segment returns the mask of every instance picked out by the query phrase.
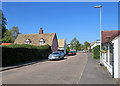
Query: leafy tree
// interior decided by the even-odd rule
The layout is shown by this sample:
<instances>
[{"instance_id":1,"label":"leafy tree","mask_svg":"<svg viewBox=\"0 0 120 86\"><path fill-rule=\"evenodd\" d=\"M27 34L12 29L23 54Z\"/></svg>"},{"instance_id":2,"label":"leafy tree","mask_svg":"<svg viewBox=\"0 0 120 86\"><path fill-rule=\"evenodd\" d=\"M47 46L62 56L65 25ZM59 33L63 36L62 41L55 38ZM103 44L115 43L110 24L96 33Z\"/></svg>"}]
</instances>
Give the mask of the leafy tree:
<instances>
[{"instance_id":1,"label":"leafy tree","mask_svg":"<svg viewBox=\"0 0 120 86\"><path fill-rule=\"evenodd\" d=\"M70 46L71 49L75 48L73 46L73 41L71 41Z\"/></svg>"},{"instance_id":2,"label":"leafy tree","mask_svg":"<svg viewBox=\"0 0 120 86\"><path fill-rule=\"evenodd\" d=\"M76 41L74 47L75 45L75 50L79 50L80 48L80 44L78 40Z\"/></svg>"},{"instance_id":3,"label":"leafy tree","mask_svg":"<svg viewBox=\"0 0 120 86\"><path fill-rule=\"evenodd\" d=\"M5 37L4 36L4 33L8 30L6 28L7 20L4 16L3 12L2 11L1 9L0 12L0 35L3 37L0 37L1 38ZM2 31L2 36L1 34Z\"/></svg>"},{"instance_id":4,"label":"leafy tree","mask_svg":"<svg viewBox=\"0 0 120 86\"><path fill-rule=\"evenodd\" d=\"M15 40L20 33L19 34L19 30L18 27L13 26L12 29L8 30L10 31L12 40Z\"/></svg>"},{"instance_id":5,"label":"leafy tree","mask_svg":"<svg viewBox=\"0 0 120 86\"><path fill-rule=\"evenodd\" d=\"M81 45L81 48L82 50L85 49L85 45Z\"/></svg>"},{"instance_id":6,"label":"leafy tree","mask_svg":"<svg viewBox=\"0 0 120 86\"><path fill-rule=\"evenodd\" d=\"M86 50L90 45L90 43L86 41L85 40L84 44Z\"/></svg>"},{"instance_id":7,"label":"leafy tree","mask_svg":"<svg viewBox=\"0 0 120 86\"><path fill-rule=\"evenodd\" d=\"M80 49L81 44L79 42L76 38L76 37L71 41L70 46L71 44L71 49L75 49L76 51Z\"/></svg>"},{"instance_id":8,"label":"leafy tree","mask_svg":"<svg viewBox=\"0 0 120 86\"><path fill-rule=\"evenodd\" d=\"M3 37L2 42L7 43L13 43L19 34L20 34L19 31L18 27L13 26L12 29L7 30L4 34L4 39Z\"/></svg>"},{"instance_id":9,"label":"leafy tree","mask_svg":"<svg viewBox=\"0 0 120 86\"><path fill-rule=\"evenodd\" d=\"M14 42L12 38L11 39L11 34L9 30L7 30L4 34L4 38L2 40L3 43L9 43Z\"/></svg>"}]
</instances>

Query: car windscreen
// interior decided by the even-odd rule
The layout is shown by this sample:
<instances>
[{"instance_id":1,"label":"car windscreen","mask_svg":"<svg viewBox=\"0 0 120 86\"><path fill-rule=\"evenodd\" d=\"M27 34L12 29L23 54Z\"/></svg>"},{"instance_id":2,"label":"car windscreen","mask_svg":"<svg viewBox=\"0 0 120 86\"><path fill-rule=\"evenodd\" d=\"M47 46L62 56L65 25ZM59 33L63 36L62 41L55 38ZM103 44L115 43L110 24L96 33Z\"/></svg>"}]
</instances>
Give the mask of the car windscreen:
<instances>
[{"instance_id":1,"label":"car windscreen","mask_svg":"<svg viewBox=\"0 0 120 86\"><path fill-rule=\"evenodd\" d=\"M51 54L59 54L59 52L54 52Z\"/></svg>"}]
</instances>

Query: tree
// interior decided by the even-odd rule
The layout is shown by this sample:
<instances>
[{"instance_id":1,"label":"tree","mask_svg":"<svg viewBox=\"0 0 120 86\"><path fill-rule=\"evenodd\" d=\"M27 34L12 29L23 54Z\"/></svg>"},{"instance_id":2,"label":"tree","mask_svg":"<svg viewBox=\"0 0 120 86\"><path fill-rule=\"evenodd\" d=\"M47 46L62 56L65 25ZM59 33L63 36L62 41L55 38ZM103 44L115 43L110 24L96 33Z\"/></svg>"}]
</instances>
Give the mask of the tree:
<instances>
[{"instance_id":1,"label":"tree","mask_svg":"<svg viewBox=\"0 0 120 86\"><path fill-rule=\"evenodd\" d=\"M4 39L3 37L2 42L7 43L13 43L19 34L20 34L19 31L18 27L13 26L12 29L7 30L4 34Z\"/></svg>"},{"instance_id":2,"label":"tree","mask_svg":"<svg viewBox=\"0 0 120 86\"><path fill-rule=\"evenodd\" d=\"M12 29L8 30L10 31L12 40L15 40L20 33L19 34L19 30L18 27L13 26Z\"/></svg>"},{"instance_id":3,"label":"tree","mask_svg":"<svg viewBox=\"0 0 120 86\"><path fill-rule=\"evenodd\" d=\"M77 37L73 38L73 39L70 44L71 45L71 49L75 49L76 51L80 49L81 44L79 42L76 38Z\"/></svg>"},{"instance_id":4,"label":"tree","mask_svg":"<svg viewBox=\"0 0 120 86\"><path fill-rule=\"evenodd\" d=\"M90 43L86 41L84 43L85 49L89 49L87 48L90 47Z\"/></svg>"},{"instance_id":5,"label":"tree","mask_svg":"<svg viewBox=\"0 0 120 86\"><path fill-rule=\"evenodd\" d=\"M3 37L0 37L1 38L4 38L4 34L7 30L6 27L7 23L7 19L5 18L3 13L1 9L0 12L0 35L2 31L2 35L1 36Z\"/></svg>"},{"instance_id":6,"label":"tree","mask_svg":"<svg viewBox=\"0 0 120 86\"><path fill-rule=\"evenodd\" d=\"M73 41L71 41L70 46L71 49L73 49Z\"/></svg>"},{"instance_id":7,"label":"tree","mask_svg":"<svg viewBox=\"0 0 120 86\"><path fill-rule=\"evenodd\" d=\"M4 38L2 40L3 43L10 43L14 42L11 37L11 34L9 30L7 30L4 34Z\"/></svg>"},{"instance_id":8,"label":"tree","mask_svg":"<svg viewBox=\"0 0 120 86\"><path fill-rule=\"evenodd\" d=\"M78 40L75 42L75 49L76 51L80 49L80 44Z\"/></svg>"}]
</instances>

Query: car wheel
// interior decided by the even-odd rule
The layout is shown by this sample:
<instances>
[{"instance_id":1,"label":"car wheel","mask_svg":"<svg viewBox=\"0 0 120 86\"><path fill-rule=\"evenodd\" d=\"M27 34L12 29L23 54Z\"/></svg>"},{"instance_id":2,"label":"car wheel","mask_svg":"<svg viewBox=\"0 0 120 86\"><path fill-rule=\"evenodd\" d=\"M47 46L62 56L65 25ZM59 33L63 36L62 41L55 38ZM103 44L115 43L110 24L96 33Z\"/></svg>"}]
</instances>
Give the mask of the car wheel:
<instances>
[{"instance_id":1,"label":"car wheel","mask_svg":"<svg viewBox=\"0 0 120 86\"><path fill-rule=\"evenodd\" d=\"M59 59L62 59L60 57L59 55Z\"/></svg>"},{"instance_id":2,"label":"car wheel","mask_svg":"<svg viewBox=\"0 0 120 86\"><path fill-rule=\"evenodd\" d=\"M49 61L52 61L50 58Z\"/></svg>"},{"instance_id":3,"label":"car wheel","mask_svg":"<svg viewBox=\"0 0 120 86\"><path fill-rule=\"evenodd\" d=\"M64 60L64 55L63 58Z\"/></svg>"}]
</instances>

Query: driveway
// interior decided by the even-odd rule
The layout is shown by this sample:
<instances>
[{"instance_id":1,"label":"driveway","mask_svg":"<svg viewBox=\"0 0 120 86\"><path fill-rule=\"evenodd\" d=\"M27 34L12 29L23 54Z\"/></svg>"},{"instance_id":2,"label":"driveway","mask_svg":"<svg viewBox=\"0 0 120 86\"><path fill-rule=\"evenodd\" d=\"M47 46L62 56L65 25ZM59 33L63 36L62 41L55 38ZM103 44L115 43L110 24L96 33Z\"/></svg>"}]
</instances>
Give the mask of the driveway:
<instances>
[{"instance_id":1,"label":"driveway","mask_svg":"<svg viewBox=\"0 0 120 86\"><path fill-rule=\"evenodd\" d=\"M78 84L81 77L86 64L88 59L88 55L85 53L79 53L75 56L71 56L65 57L65 59L64 60L54 61L49 61L41 62L31 65L25 66L18 68L5 71L2 72L3 77L1 78L3 79L2 82L4 84Z\"/></svg>"}]
</instances>

